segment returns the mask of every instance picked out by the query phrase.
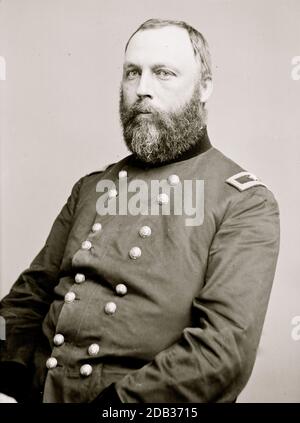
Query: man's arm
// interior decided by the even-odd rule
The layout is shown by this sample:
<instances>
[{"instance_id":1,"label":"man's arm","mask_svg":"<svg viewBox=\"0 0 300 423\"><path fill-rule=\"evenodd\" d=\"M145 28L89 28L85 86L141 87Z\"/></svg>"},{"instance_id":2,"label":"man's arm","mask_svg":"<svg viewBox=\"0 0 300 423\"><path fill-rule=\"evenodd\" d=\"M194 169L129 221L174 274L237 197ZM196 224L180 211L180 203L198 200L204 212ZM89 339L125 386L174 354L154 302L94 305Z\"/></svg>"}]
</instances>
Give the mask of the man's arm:
<instances>
[{"instance_id":1,"label":"man's arm","mask_svg":"<svg viewBox=\"0 0 300 423\"><path fill-rule=\"evenodd\" d=\"M228 210L211 245L204 287L193 302L192 309L194 326L185 329L179 341L157 355L154 360L140 369L127 375L116 383L115 388L122 402L230 402L234 401L246 383L251 374L264 320L275 271L279 247L279 211L273 195L266 188L252 188L243 193L238 193Z\"/></svg>"},{"instance_id":2,"label":"man's arm","mask_svg":"<svg viewBox=\"0 0 300 423\"><path fill-rule=\"evenodd\" d=\"M31 379L28 368L32 355L40 339L43 320L53 299L53 290L58 281L58 276L62 258L72 222L82 179L74 185L71 195L55 221L44 247L31 264L29 268L20 275L8 294L0 303L0 315L4 317L6 324L6 340L1 342L0 367L0 392L14 397L21 400Z\"/></svg>"}]
</instances>

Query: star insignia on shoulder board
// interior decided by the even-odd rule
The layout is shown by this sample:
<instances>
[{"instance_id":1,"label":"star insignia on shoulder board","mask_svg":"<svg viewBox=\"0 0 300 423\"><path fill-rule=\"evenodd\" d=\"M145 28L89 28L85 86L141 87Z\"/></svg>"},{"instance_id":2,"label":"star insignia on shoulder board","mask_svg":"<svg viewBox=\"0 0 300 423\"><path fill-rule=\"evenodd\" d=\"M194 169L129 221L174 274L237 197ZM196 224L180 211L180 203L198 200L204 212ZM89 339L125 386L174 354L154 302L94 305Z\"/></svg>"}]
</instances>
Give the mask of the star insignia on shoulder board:
<instances>
[{"instance_id":1,"label":"star insignia on shoulder board","mask_svg":"<svg viewBox=\"0 0 300 423\"><path fill-rule=\"evenodd\" d=\"M242 171L226 179L226 182L230 185L234 186L236 188L240 191L244 191L252 187L257 186L261 186L268 187L263 183L261 182L259 178L255 175L251 173L246 171Z\"/></svg>"}]
</instances>

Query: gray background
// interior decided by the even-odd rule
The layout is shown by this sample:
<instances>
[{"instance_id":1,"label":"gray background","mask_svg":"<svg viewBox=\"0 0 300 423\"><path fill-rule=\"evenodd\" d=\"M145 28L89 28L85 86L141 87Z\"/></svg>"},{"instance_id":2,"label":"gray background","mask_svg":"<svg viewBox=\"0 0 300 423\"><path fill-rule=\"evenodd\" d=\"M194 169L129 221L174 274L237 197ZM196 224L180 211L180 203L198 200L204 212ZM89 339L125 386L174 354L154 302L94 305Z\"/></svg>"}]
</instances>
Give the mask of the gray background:
<instances>
[{"instance_id":1,"label":"gray background","mask_svg":"<svg viewBox=\"0 0 300 423\"><path fill-rule=\"evenodd\" d=\"M273 191L280 205L282 236L279 262L256 364L250 381L239 399L240 402L300 402L300 341L293 340L291 319L300 313L299 262L299 152L300 128L299 109L300 81L294 81L291 76L293 56L300 56L300 2L296 0L230 0L150 1L128 0L124 1L84 0L1 0L0 5L0 55L6 59L6 81L0 81L1 154L1 296L5 295L20 272L27 267L42 246L53 222L76 180L83 175L121 158L128 153L122 143L118 117L118 97L125 41L141 22L151 17L183 19L204 33L210 45L213 61L214 93L208 105L209 115L208 129L211 140L215 146L250 171L258 175Z\"/></svg>"}]
</instances>

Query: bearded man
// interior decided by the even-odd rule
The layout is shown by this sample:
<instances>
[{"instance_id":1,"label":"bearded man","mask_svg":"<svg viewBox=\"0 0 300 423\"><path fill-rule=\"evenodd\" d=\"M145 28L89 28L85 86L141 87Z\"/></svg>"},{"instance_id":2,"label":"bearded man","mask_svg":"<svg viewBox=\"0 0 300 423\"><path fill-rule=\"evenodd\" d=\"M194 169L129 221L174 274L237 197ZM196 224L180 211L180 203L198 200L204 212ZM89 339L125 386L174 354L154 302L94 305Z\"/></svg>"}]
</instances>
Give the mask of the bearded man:
<instances>
[{"instance_id":1,"label":"bearded man","mask_svg":"<svg viewBox=\"0 0 300 423\"><path fill-rule=\"evenodd\" d=\"M59 402L143 403L152 402L234 402L249 378L253 367L274 276L279 246L279 213L275 197L262 182L211 146L206 127L206 103L212 91L211 63L207 42L199 32L184 22L151 19L140 26L126 44L120 103L120 114L125 141L132 154L119 162L82 178L76 183L66 204L55 221L44 247L27 270L23 272L1 304L1 315L5 318L7 339L4 343L1 358L1 400ZM175 205L181 205L199 192L193 187L177 201L187 181L198 182L203 194L195 212L202 210L202 218L196 222L186 219L190 214L186 207L175 213ZM120 213L122 196L131 204L126 213ZM128 189L128 183L138 186L143 193ZM138 214L132 205L143 204L143 212ZM98 210L99 195L106 210ZM159 193L152 191L155 182L159 182ZM158 207L159 213L151 213L153 204ZM107 182L107 191L101 188Z\"/></svg>"}]
</instances>

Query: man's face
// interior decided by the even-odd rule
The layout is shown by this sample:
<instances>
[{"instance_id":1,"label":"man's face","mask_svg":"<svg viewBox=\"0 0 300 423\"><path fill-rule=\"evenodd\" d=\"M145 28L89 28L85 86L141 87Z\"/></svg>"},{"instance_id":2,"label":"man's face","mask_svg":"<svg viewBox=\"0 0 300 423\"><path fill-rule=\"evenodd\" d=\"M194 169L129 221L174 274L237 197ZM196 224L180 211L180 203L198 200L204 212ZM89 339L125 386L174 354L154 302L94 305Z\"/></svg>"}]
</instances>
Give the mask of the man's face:
<instances>
[{"instance_id":1,"label":"man's face","mask_svg":"<svg viewBox=\"0 0 300 423\"><path fill-rule=\"evenodd\" d=\"M133 36L129 43L125 56L120 102L120 115L123 128L124 139L129 149L142 161L150 163L161 163L176 159L199 140L201 129L205 124L205 113L201 100L200 74L201 68L198 60L195 56L188 34L184 29L172 26L140 31Z\"/></svg>"},{"instance_id":2,"label":"man's face","mask_svg":"<svg viewBox=\"0 0 300 423\"><path fill-rule=\"evenodd\" d=\"M129 43L125 56L122 85L125 106L130 107L137 101L143 98L154 108L159 111L166 112L175 112L190 100L195 88L195 83L198 83L200 75L200 65L194 54L193 48L187 32L181 28L173 26L168 26L162 28L140 31L133 36Z\"/></svg>"}]
</instances>

